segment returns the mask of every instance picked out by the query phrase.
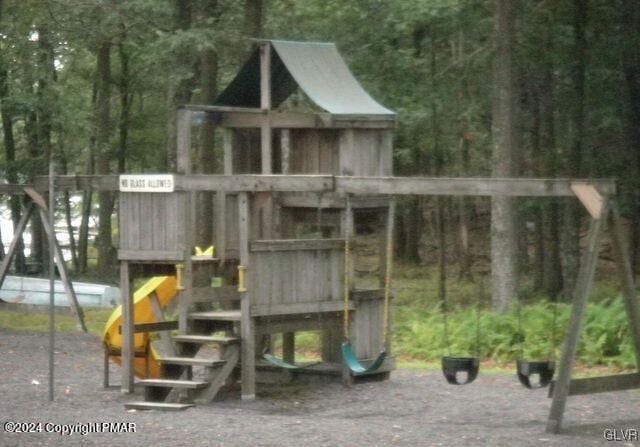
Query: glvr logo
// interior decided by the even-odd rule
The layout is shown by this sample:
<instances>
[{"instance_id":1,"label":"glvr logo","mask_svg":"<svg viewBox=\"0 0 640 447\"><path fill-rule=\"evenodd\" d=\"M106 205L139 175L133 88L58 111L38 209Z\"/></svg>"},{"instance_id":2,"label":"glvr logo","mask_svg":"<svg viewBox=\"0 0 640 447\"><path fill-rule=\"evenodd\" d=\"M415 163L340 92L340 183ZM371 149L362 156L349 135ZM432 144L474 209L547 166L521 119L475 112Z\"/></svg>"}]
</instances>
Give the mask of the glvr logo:
<instances>
[{"instance_id":1,"label":"glvr logo","mask_svg":"<svg viewBox=\"0 0 640 447\"><path fill-rule=\"evenodd\" d=\"M633 441L637 441L640 439L638 429L632 428L625 428L619 429L613 428L615 429L604 429L604 436L605 440L610 441L622 441L626 442Z\"/></svg>"}]
</instances>

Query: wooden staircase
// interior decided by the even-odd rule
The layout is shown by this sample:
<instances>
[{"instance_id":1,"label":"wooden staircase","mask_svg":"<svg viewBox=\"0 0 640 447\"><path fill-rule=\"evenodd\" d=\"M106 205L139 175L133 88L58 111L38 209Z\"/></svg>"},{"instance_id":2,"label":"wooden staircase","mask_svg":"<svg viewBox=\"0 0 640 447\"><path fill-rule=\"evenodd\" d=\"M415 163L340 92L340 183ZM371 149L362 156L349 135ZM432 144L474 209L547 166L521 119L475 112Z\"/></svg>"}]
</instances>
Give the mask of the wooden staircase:
<instances>
[{"instance_id":1,"label":"wooden staircase","mask_svg":"<svg viewBox=\"0 0 640 447\"><path fill-rule=\"evenodd\" d=\"M142 380L137 383L144 386L144 401L127 403L124 408L139 410L179 411L193 406L197 403L203 404L211 402L222 387L231 377L240 360L240 340L239 336L241 312L235 311L216 311L194 312L188 315L192 333L172 336L172 342L178 355L158 358L162 368L163 378ZM216 346L220 358L204 358L196 356L203 346ZM194 380L194 368L202 368L201 378ZM223 330L225 335L217 335Z\"/></svg>"}]
</instances>

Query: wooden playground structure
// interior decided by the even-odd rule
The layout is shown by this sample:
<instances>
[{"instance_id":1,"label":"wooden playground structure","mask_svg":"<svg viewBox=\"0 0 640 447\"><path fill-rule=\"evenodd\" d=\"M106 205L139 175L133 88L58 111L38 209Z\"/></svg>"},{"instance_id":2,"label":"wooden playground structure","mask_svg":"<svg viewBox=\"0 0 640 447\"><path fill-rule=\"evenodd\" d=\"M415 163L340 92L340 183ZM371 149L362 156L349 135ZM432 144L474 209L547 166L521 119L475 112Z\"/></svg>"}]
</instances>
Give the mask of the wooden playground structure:
<instances>
[{"instance_id":1,"label":"wooden playground structure","mask_svg":"<svg viewBox=\"0 0 640 447\"><path fill-rule=\"evenodd\" d=\"M640 373L572 380L572 369L598 258L599 245L604 228L609 224L637 358L640 363L640 314L634 281L614 201L615 184L612 180L460 178L394 178L392 167L392 135L396 116L373 100L357 82L332 44L259 41L255 51L214 105L186 105L178 113L178 171L164 176L56 176L55 191L119 191L120 278L123 301L122 392L134 392L135 333L178 331L170 337L171 354L160 358L163 378L138 381L145 389L145 402L128 403L129 408L183 409L196 403L210 403L224 384L240 378L242 399L254 399L256 394L256 371L276 365L292 371L339 374L347 384L364 375L386 378L395 366L389 342L393 227L396 197L421 195L539 197L576 197L591 216L590 232L575 291L571 319L550 395L553 400L546 430L558 433L568 396L640 387ZM158 275L177 276L178 321L136 325L132 293L134 279ZM193 174L191 132L195 117L213 122L223 133L224 171L221 175ZM362 221L373 222L379 242L379 287L356 289L351 245ZM215 256L193 255L197 193L213 193ZM322 333L322 364L305 368L295 362L295 332L314 330ZM270 349L272 335L282 334L283 358L275 358ZM289 97L298 88L308 99L303 111ZM217 346L219 358L204 358L197 353L206 345ZM49 178L42 177L33 182L36 191L47 192ZM22 193L25 185L0 185L4 193ZM203 367L205 376L194 379L193 367ZM266 365L262 355L267 354L272 362ZM212 276L221 280L212 288Z\"/></svg>"}]
</instances>

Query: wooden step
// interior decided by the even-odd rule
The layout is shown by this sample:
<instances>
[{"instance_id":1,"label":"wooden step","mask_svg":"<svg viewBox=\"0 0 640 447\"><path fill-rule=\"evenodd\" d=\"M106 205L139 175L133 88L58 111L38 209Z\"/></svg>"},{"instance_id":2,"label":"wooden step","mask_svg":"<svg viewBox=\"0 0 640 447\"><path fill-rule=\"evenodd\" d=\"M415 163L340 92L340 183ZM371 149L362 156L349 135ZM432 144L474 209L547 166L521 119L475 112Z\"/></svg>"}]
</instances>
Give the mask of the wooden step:
<instances>
[{"instance_id":1,"label":"wooden step","mask_svg":"<svg viewBox=\"0 0 640 447\"><path fill-rule=\"evenodd\" d=\"M149 410L172 411L181 411L191 407L196 406L194 404L184 403L178 403L156 402L146 402L143 401L139 402L134 402L126 403L125 406L126 409L142 410Z\"/></svg>"},{"instance_id":2,"label":"wooden step","mask_svg":"<svg viewBox=\"0 0 640 447\"><path fill-rule=\"evenodd\" d=\"M167 364L179 365L190 366L200 366L211 367L222 366L227 361L223 360L217 360L200 358L184 357L164 357L157 359L160 363Z\"/></svg>"},{"instance_id":3,"label":"wooden step","mask_svg":"<svg viewBox=\"0 0 640 447\"><path fill-rule=\"evenodd\" d=\"M225 345L237 343L239 342L239 338L237 337L217 336L203 335L173 335L173 340L177 342L183 343L202 344L213 343L221 345Z\"/></svg>"},{"instance_id":4,"label":"wooden step","mask_svg":"<svg viewBox=\"0 0 640 447\"><path fill-rule=\"evenodd\" d=\"M215 311L195 312L188 315L189 319L198 320L228 321L240 321L241 317L241 311L231 310L233 311Z\"/></svg>"},{"instance_id":5,"label":"wooden step","mask_svg":"<svg viewBox=\"0 0 640 447\"><path fill-rule=\"evenodd\" d=\"M207 387L210 383L203 381L175 380L164 379L147 379L136 382L141 385L147 387L166 387L173 388L194 389L198 389Z\"/></svg>"}]
</instances>

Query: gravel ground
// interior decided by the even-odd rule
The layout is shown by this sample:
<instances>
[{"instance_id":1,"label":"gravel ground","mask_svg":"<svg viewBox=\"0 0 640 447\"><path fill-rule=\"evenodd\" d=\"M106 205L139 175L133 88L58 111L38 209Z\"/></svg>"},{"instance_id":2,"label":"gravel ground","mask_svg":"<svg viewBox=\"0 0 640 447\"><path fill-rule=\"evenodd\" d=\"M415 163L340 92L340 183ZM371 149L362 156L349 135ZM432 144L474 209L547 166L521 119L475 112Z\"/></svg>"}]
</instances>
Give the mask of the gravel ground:
<instances>
[{"instance_id":1,"label":"gravel ground","mask_svg":"<svg viewBox=\"0 0 640 447\"><path fill-rule=\"evenodd\" d=\"M105 391L100 388L102 356L99 339L83 334L58 334L59 351L56 355L56 402L47 403L47 334L17 333L0 330L0 422L14 421L65 424L92 422L135 422L136 433L71 435L47 434L7 434L0 429L0 446L50 446L65 445L134 446L384 446L464 446L475 445L498 446L570 446L604 445L603 429L640 428L640 392L621 392L571 398L565 418L565 429L562 435L547 435L544 430L550 403L544 390L530 391L523 389L511 374L481 374L474 384L464 387L447 386L439 372L401 370L393 373L390 381L362 384L347 390L338 382L262 386L256 402L242 402L235 396L229 396L209 406L201 406L177 413L145 412L126 412L121 404L133 398L114 390ZM113 366L113 380L119 380L118 370ZM636 443L615 442L614 445L640 445Z\"/></svg>"}]
</instances>

